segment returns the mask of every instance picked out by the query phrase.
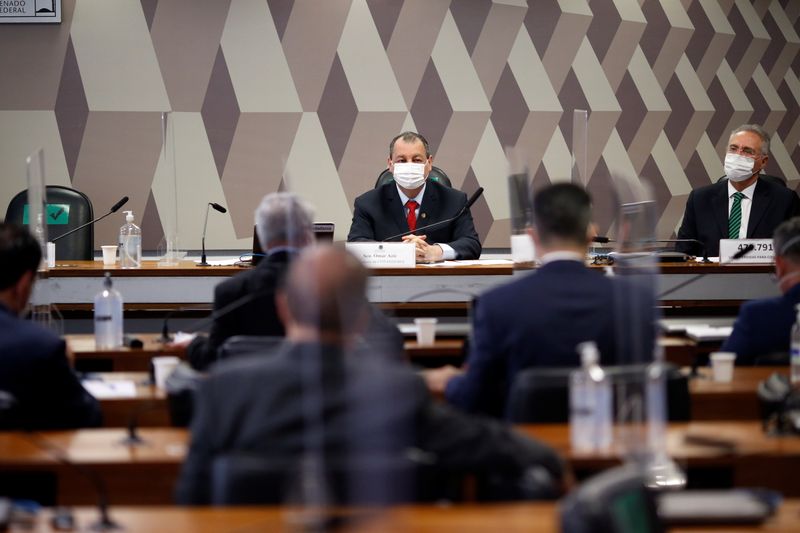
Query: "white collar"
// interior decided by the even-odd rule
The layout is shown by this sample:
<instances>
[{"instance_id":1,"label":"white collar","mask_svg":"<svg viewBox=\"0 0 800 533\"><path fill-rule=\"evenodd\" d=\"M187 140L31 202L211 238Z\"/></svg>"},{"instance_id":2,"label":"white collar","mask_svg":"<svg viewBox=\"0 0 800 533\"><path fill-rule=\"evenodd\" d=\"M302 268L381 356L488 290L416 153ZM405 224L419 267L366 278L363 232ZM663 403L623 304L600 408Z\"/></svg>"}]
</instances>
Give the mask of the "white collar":
<instances>
[{"instance_id":1,"label":"white collar","mask_svg":"<svg viewBox=\"0 0 800 533\"><path fill-rule=\"evenodd\" d=\"M731 198L736 192L740 192L748 199L752 200L753 198L755 188L759 178L753 183L742 191L738 191L733 185L729 179L728 182L727 187L728 193L728 198Z\"/></svg>"},{"instance_id":2,"label":"white collar","mask_svg":"<svg viewBox=\"0 0 800 533\"><path fill-rule=\"evenodd\" d=\"M585 261L585 254L580 254L576 252L564 250L557 250L546 254L540 258L540 262L542 265L556 261L576 261L582 263Z\"/></svg>"},{"instance_id":3,"label":"white collar","mask_svg":"<svg viewBox=\"0 0 800 533\"><path fill-rule=\"evenodd\" d=\"M401 200L402 205L405 206L408 201L412 199L417 202L418 206L421 206L424 194L426 189L427 183L427 178L422 188L418 194L413 198L409 198L400 188L396 183L396 187Z\"/></svg>"}]
</instances>

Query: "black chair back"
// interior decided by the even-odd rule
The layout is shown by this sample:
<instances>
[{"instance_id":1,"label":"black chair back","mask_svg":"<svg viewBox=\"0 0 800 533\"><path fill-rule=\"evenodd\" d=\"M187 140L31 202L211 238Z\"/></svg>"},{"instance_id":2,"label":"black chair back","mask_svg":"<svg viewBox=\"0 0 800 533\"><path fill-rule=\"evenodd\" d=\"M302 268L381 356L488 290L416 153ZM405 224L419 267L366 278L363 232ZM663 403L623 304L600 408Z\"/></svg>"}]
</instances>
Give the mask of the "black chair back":
<instances>
[{"instance_id":1,"label":"black chair back","mask_svg":"<svg viewBox=\"0 0 800 533\"><path fill-rule=\"evenodd\" d=\"M529 368L518 374L511 388L506 408L506 418L513 423L566 423L569 419L569 377L574 368ZM667 416L670 421L688 421L691 417L691 398L689 392L688 379L675 365L665 364L664 368L666 380L667 396ZM629 365L627 366L604 367L612 383L616 384L635 375L644 377L647 365Z\"/></svg>"},{"instance_id":2,"label":"black chair back","mask_svg":"<svg viewBox=\"0 0 800 533\"><path fill-rule=\"evenodd\" d=\"M94 218L92 203L84 193L67 187L52 185L47 185L46 190L47 212L45 216L47 221L48 239L52 240L90 221ZM61 261L68 260L93 260L94 240L93 224L75 233L58 241L56 247L56 259ZM26 223L25 216L27 201L27 189L13 197L8 206L5 217L6 222L22 225Z\"/></svg>"},{"instance_id":3,"label":"black chair back","mask_svg":"<svg viewBox=\"0 0 800 533\"><path fill-rule=\"evenodd\" d=\"M295 457L277 458L258 455L254 453L233 453L219 456L213 460L211 474L211 504L216 505L251 505L264 504L303 503L305 495L301 492L304 483L309 481L304 476L316 476L313 481L329 503L343 505L364 505L405 503L416 501L415 477L418 464L404 457L375 457L361 454L357 459L339 460L327 457L320 461L321 469L303 468L302 460Z\"/></svg>"},{"instance_id":4,"label":"black chair back","mask_svg":"<svg viewBox=\"0 0 800 533\"><path fill-rule=\"evenodd\" d=\"M438 167L432 166L428 179L432 181L436 181L447 187L452 188L451 181L444 171ZM394 180L392 173L387 168L380 173L376 181L374 188L377 188L387 183L393 182Z\"/></svg>"}]
</instances>

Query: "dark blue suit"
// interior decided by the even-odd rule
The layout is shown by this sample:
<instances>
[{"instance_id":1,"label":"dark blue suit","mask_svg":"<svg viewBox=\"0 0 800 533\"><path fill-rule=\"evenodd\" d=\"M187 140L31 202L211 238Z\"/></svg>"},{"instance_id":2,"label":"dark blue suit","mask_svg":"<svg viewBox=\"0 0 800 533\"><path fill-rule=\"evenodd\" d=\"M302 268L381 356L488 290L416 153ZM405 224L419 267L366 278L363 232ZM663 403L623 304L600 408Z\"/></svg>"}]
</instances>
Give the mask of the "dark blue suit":
<instances>
[{"instance_id":1,"label":"dark blue suit","mask_svg":"<svg viewBox=\"0 0 800 533\"><path fill-rule=\"evenodd\" d=\"M448 244L455 250L457 259L477 259L481 252L481 244L469 209L450 224L444 224L432 230L426 230L422 227L456 216L467 202L466 193L444 186L437 182L428 180L420 207L417 220L418 234L427 236L427 242L431 244L438 243ZM406 215L395 182L390 182L363 194L355 199L353 218L347 241L380 241L409 230Z\"/></svg>"},{"instance_id":2,"label":"dark blue suit","mask_svg":"<svg viewBox=\"0 0 800 533\"><path fill-rule=\"evenodd\" d=\"M0 389L11 393L17 400L11 420L6 422L5 426L26 429L57 429L100 425L101 417L97 401L85 391L70 367L65 354L65 342L56 335L32 322L19 318L0 304Z\"/></svg>"},{"instance_id":3,"label":"dark blue suit","mask_svg":"<svg viewBox=\"0 0 800 533\"><path fill-rule=\"evenodd\" d=\"M777 352L789 352L791 328L796 319L796 312L795 307L800 301L800 284L793 286L787 293L779 297L755 300L746 303L741 307L731 335L723 344L722 350L737 353L736 364L752 364L756 356L766 355Z\"/></svg>"},{"instance_id":4,"label":"dark blue suit","mask_svg":"<svg viewBox=\"0 0 800 533\"><path fill-rule=\"evenodd\" d=\"M586 267L578 261L561 260L548 263L530 274L508 284L489 291L481 296L474 310L473 339L465 375L454 378L447 384L446 397L449 402L469 411L481 411L497 414L503 407L511 383L518 372L529 367L564 367L579 366L581 360L575 346L590 339L596 342L600 351L602 364L622 364L648 361L652 359L655 315L652 293L623 279L607 277Z\"/></svg>"}]
</instances>

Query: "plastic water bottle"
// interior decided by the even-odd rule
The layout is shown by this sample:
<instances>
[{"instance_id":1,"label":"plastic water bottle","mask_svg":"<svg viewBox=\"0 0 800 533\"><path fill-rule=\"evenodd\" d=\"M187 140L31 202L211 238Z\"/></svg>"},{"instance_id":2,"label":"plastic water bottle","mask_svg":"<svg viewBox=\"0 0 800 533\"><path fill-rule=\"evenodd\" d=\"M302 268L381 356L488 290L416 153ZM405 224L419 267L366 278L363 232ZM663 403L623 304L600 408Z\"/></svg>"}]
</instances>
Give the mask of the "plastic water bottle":
<instances>
[{"instance_id":1,"label":"plastic water bottle","mask_svg":"<svg viewBox=\"0 0 800 533\"><path fill-rule=\"evenodd\" d=\"M654 362L646 368L646 401L648 436L648 443L651 451L660 451L666 448L666 422L667 418L666 389L666 371L662 362Z\"/></svg>"},{"instance_id":2,"label":"plastic water bottle","mask_svg":"<svg viewBox=\"0 0 800 533\"><path fill-rule=\"evenodd\" d=\"M790 376L791 384L796 387L800 387L800 304L796 304L796 320L791 331L790 354Z\"/></svg>"},{"instance_id":3,"label":"plastic water bottle","mask_svg":"<svg viewBox=\"0 0 800 533\"><path fill-rule=\"evenodd\" d=\"M595 343L591 341L579 344L578 349L581 356L582 367L572 372L570 378L570 426L572 450L585 452L606 450L611 446L613 429L612 410L612 394L610 381L598 363L599 353Z\"/></svg>"},{"instance_id":4,"label":"plastic water bottle","mask_svg":"<svg viewBox=\"0 0 800 533\"><path fill-rule=\"evenodd\" d=\"M132 211L125 211L126 215L126 224L120 228L119 245L120 264L121 268L140 268L141 264L141 229L133 223L134 217Z\"/></svg>"},{"instance_id":5,"label":"plastic water bottle","mask_svg":"<svg viewBox=\"0 0 800 533\"><path fill-rule=\"evenodd\" d=\"M110 273L107 272L104 282L104 288L94 298L94 314L95 344L98 349L106 349L120 347L123 342L123 301L119 292L113 288Z\"/></svg>"}]
</instances>

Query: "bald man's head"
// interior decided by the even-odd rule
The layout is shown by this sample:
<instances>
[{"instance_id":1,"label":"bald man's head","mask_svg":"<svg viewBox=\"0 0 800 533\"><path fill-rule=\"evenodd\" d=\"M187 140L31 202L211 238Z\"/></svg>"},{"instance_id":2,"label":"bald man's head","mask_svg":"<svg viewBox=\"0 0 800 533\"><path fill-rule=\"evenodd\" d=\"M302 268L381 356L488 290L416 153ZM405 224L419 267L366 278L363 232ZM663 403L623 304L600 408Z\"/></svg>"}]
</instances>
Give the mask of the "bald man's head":
<instances>
[{"instance_id":1,"label":"bald man's head","mask_svg":"<svg viewBox=\"0 0 800 533\"><path fill-rule=\"evenodd\" d=\"M290 316L286 317L292 322L308 330L312 329L321 334L345 336L350 334L359 333L365 321L367 307L366 288L368 275L366 270L358 260L343 249L330 246L319 246L305 250L293 263L284 285L285 310Z\"/></svg>"}]
</instances>

